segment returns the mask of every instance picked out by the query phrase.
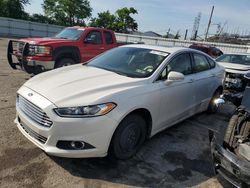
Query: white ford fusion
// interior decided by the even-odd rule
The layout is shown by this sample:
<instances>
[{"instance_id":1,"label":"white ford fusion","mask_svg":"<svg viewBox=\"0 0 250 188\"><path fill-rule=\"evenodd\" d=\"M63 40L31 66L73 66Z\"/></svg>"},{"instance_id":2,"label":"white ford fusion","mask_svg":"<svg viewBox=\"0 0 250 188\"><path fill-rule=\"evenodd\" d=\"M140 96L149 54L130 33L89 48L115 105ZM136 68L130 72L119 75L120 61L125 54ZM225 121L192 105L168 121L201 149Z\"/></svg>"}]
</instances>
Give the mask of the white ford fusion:
<instances>
[{"instance_id":1,"label":"white ford fusion","mask_svg":"<svg viewBox=\"0 0 250 188\"><path fill-rule=\"evenodd\" d=\"M212 100L222 92L224 69L208 56L201 52L186 48L171 48L141 45L128 45L111 50L97 57L84 65L80 64L61 68L38 75L30 79L18 90L17 99L17 115L15 121L19 129L27 138L44 151L51 155L66 157L101 157L111 154L120 159L125 159L133 156L147 138L151 137L160 131L197 113L207 110L211 112L215 111L216 107Z\"/></svg>"}]
</instances>

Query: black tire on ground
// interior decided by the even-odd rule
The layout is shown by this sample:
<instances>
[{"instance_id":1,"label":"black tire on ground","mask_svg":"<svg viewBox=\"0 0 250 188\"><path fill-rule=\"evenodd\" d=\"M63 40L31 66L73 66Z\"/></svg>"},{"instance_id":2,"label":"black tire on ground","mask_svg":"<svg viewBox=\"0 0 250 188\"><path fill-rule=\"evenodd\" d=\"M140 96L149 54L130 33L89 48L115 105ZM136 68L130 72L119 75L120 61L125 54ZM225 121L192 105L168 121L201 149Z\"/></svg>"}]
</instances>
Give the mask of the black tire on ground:
<instances>
[{"instance_id":1,"label":"black tire on ground","mask_svg":"<svg viewBox=\"0 0 250 188\"><path fill-rule=\"evenodd\" d=\"M69 58L63 58L59 60L56 62L55 68L57 68L67 66L72 65L76 63L73 59Z\"/></svg>"},{"instance_id":2,"label":"black tire on ground","mask_svg":"<svg viewBox=\"0 0 250 188\"><path fill-rule=\"evenodd\" d=\"M215 105L214 100L214 99L219 98L222 93L222 91L218 89L214 92L214 94L209 103L209 105L207 111L209 113L216 113L218 109L219 108Z\"/></svg>"},{"instance_id":3,"label":"black tire on ground","mask_svg":"<svg viewBox=\"0 0 250 188\"><path fill-rule=\"evenodd\" d=\"M124 118L121 123L120 123L113 136L110 147L110 152L111 156L116 158L119 159L127 159L132 157L137 152L144 142L146 137L146 123L144 119L139 115L135 114L131 114Z\"/></svg>"},{"instance_id":4,"label":"black tire on ground","mask_svg":"<svg viewBox=\"0 0 250 188\"><path fill-rule=\"evenodd\" d=\"M223 143L224 147L231 148L233 147L234 137L235 129L239 121L239 114L237 111L231 118L228 124L224 137L224 141Z\"/></svg>"}]
</instances>

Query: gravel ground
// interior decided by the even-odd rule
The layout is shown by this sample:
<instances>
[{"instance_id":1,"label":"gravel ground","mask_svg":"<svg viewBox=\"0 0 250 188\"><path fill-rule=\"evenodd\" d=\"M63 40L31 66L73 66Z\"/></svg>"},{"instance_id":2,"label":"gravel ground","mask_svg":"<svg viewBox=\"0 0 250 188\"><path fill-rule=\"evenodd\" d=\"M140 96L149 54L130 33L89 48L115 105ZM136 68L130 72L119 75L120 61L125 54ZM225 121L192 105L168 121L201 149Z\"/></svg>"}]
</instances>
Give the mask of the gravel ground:
<instances>
[{"instance_id":1,"label":"gravel ground","mask_svg":"<svg viewBox=\"0 0 250 188\"><path fill-rule=\"evenodd\" d=\"M8 39L0 39L0 143L0 187L96 187L104 188L109 187L176 187L212 187L216 188L225 187L231 187L222 178L214 176L211 160L208 137L208 129L212 129L218 132L226 127L231 108L225 107L216 114L210 115L203 113L195 116L181 123L158 134L146 142L143 147L134 158L126 161L112 161L107 158L81 159L71 159L52 157L47 155L24 137L18 130L13 121L15 117L15 98L17 89L31 76L21 71L13 70L7 65L6 52Z\"/></svg>"}]
</instances>

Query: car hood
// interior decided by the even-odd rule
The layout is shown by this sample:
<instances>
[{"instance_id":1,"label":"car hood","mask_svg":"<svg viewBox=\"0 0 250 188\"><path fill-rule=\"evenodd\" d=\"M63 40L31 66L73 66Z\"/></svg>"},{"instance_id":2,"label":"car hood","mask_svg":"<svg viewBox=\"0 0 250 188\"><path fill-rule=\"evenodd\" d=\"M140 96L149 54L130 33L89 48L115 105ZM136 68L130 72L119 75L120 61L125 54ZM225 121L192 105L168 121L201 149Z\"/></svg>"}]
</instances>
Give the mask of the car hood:
<instances>
[{"instance_id":1,"label":"car hood","mask_svg":"<svg viewBox=\"0 0 250 188\"><path fill-rule=\"evenodd\" d=\"M225 67L225 68L227 72L238 73L244 73L242 72L246 71L250 70L250 65L245 65L232 63L218 62L217 63L219 64L224 67Z\"/></svg>"},{"instance_id":2,"label":"car hood","mask_svg":"<svg viewBox=\"0 0 250 188\"><path fill-rule=\"evenodd\" d=\"M70 106L89 105L98 103L111 102L116 102L109 99L108 96L133 87L136 87L144 83L145 79L137 78L132 78L116 74L112 72L97 68L79 64L72 66L61 68L43 73L36 76L32 78L23 85L27 87L43 96L49 100L53 103L58 106Z\"/></svg>"},{"instance_id":3,"label":"car hood","mask_svg":"<svg viewBox=\"0 0 250 188\"><path fill-rule=\"evenodd\" d=\"M49 45L55 43L60 43L58 42L62 43L63 42L68 43L73 41L74 40L65 39L61 39L53 38L46 37L42 38L26 38L20 39L20 41L31 44L42 45Z\"/></svg>"}]
</instances>

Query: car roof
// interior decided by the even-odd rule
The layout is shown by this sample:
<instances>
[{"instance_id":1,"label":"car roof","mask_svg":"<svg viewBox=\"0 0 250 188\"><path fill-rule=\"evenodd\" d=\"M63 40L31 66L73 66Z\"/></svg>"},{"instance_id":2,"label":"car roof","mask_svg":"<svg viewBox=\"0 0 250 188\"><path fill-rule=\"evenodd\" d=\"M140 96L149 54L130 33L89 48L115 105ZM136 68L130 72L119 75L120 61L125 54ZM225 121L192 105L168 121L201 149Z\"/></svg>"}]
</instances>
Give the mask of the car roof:
<instances>
[{"instance_id":1,"label":"car roof","mask_svg":"<svg viewBox=\"0 0 250 188\"><path fill-rule=\"evenodd\" d=\"M152 45L138 44L128 44L130 45L119 46L122 47L129 47L140 48L144 48L154 50L160 51L168 53L171 53L169 54L179 51L184 51L182 50L189 51L193 51L193 50L186 47L173 47L165 46L167 47L161 46Z\"/></svg>"},{"instance_id":2,"label":"car roof","mask_svg":"<svg viewBox=\"0 0 250 188\"><path fill-rule=\"evenodd\" d=\"M222 55L245 55L250 56L250 53L225 53Z\"/></svg>"}]
</instances>

